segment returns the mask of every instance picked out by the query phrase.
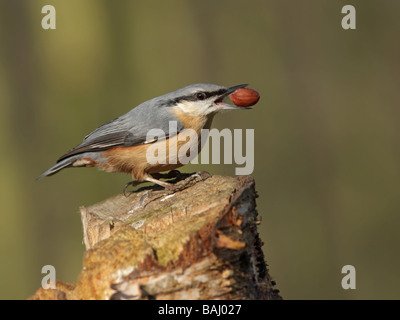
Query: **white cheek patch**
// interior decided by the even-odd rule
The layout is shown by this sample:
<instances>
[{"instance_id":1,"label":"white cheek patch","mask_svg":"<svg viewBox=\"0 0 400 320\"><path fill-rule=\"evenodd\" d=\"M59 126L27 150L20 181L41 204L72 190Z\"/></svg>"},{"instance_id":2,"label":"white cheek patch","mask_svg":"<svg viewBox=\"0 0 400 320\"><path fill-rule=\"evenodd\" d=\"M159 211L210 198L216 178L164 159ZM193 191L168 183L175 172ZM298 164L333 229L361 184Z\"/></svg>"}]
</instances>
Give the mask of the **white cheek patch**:
<instances>
[{"instance_id":1,"label":"white cheek patch","mask_svg":"<svg viewBox=\"0 0 400 320\"><path fill-rule=\"evenodd\" d=\"M198 116L208 114L208 110L211 103L210 101L198 101L194 102L190 101L183 101L176 105L176 107L183 111L183 112L191 115L192 116Z\"/></svg>"}]
</instances>

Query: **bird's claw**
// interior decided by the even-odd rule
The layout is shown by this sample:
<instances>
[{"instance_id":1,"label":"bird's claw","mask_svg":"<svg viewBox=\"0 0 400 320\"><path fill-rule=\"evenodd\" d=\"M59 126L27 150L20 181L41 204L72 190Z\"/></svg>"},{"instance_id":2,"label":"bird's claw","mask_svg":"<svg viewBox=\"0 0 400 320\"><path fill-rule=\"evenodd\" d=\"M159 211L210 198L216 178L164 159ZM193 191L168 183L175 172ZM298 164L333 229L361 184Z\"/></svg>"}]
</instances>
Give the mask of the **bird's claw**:
<instances>
[{"instance_id":1,"label":"bird's claw","mask_svg":"<svg viewBox=\"0 0 400 320\"><path fill-rule=\"evenodd\" d=\"M198 178L200 178L200 182L201 181L205 180L211 176L211 174L205 171L200 171L196 173L195 173L188 177L182 182L184 183L171 184L171 188L165 188L162 190L158 190L154 191L152 190L146 193L141 197L139 203L142 208L146 207L143 204L144 200L149 197L155 195L161 194L165 194L169 195L183 190L187 188L189 184ZM176 170L171 170L177 172L180 174L178 176L183 174ZM171 171L167 174L170 175Z\"/></svg>"},{"instance_id":2,"label":"bird's claw","mask_svg":"<svg viewBox=\"0 0 400 320\"><path fill-rule=\"evenodd\" d=\"M129 186L132 186L133 187L138 185L142 182L138 181L133 180L133 181L128 182L124 187L123 189L123 193L125 197L128 197L128 195L126 191Z\"/></svg>"}]
</instances>

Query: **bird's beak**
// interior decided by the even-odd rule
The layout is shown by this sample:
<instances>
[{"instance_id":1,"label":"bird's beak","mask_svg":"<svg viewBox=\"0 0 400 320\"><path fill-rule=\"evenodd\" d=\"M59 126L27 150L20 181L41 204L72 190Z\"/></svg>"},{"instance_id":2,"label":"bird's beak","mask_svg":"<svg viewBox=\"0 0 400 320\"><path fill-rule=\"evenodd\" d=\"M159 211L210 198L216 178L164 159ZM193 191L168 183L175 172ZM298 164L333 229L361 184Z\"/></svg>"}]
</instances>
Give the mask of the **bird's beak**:
<instances>
[{"instance_id":1,"label":"bird's beak","mask_svg":"<svg viewBox=\"0 0 400 320\"><path fill-rule=\"evenodd\" d=\"M219 108L219 110L224 110L251 109L251 107L239 107L234 105L228 104L223 102L225 98L235 91L240 88L246 87L249 84L240 84L242 85L238 85L227 88L226 92L225 92L218 97L215 101Z\"/></svg>"},{"instance_id":2,"label":"bird's beak","mask_svg":"<svg viewBox=\"0 0 400 320\"><path fill-rule=\"evenodd\" d=\"M238 85L227 88L227 93L226 91L225 96L230 94L237 90L237 89L242 88L248 86L248 84L240 84L242 85Z\"/></svg>"}]
</instances>

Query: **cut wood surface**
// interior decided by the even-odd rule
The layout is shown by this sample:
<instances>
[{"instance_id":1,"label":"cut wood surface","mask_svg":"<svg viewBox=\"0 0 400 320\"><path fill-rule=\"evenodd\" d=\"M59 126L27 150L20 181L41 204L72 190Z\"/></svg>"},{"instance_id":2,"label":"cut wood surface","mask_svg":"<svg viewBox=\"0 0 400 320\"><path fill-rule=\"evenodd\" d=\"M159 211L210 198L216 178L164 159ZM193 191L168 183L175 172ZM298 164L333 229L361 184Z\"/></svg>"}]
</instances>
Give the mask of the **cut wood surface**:
<instances>
[{"instance_id":1,"label":"cut wood surface","mask_svg":"<svg viewBox=\"0 0 400 320\"><path fill-rule=\"evenodd\" d=\"M84 254L82 270L75 285L57 281L56 289L39 289L30 299L281 299L270 278L261 248L262 244L257 229L260 219L256 210L256 198L255 183L252 177L233 177L211 176L200 180L184 190L171 194L165 193L149 194L140 205L140 200L149 190L133 192L127 195L118 195L94 205L80 208L84 234L84 242L87 250Z\"/></svg>"}]
</instances>

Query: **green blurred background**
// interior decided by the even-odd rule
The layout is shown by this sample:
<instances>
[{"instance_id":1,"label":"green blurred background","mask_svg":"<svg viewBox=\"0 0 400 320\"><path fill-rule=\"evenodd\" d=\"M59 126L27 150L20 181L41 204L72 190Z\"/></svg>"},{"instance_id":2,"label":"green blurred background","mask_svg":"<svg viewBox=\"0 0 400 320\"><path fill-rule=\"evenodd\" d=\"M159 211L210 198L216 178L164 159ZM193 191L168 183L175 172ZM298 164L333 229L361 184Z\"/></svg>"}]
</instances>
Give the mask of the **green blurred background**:
<instances>
[{"instance_id":1,"label":"green blurred background","mask_svg":"<svg viewBox=\"0 0 400 320\"><path fill-rule=\"evenodd\" d=\"M98 126L126 112L141 102L192 83L209 82L227 86L248 83L261 94L261 100L252 111L226 113L215 118L213 128L255 128L255 178L259 193L258 208L263 220L260 229L267 261L283 297L289 299L400 299L399 229L400 225L400 100L399 96L400 64L400 2L391 0L359 1L319 0L295 1L280 0L260 1L130 1L82 0L56 1L0 0L0 183L1 225L0 299L25 299L41 285L41 267L48 264L55 266L58 279L74 283L81 268L83 250L79 206L92 204L118 193L130 177L123 174L108 174L92 169L68 169L50 178L35 182L38 175L53 164L59 156L82 141L83 137ZM341 289L341 267L348 264L354 265L357 272L357 290ZM346 30L341 28L342 6L353 3L357 11L357 30ZM57 30L43 30L41 8L47 4L56 6ZM234 175L235 165L190 166L185 171L206 170L214 174Z\"/></svg>"}]
</instances>

